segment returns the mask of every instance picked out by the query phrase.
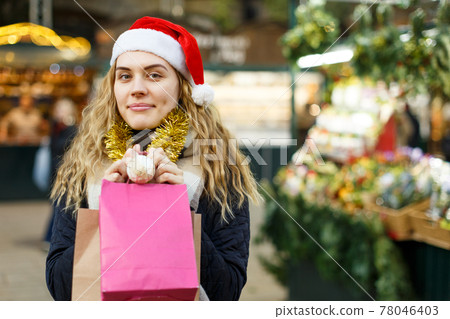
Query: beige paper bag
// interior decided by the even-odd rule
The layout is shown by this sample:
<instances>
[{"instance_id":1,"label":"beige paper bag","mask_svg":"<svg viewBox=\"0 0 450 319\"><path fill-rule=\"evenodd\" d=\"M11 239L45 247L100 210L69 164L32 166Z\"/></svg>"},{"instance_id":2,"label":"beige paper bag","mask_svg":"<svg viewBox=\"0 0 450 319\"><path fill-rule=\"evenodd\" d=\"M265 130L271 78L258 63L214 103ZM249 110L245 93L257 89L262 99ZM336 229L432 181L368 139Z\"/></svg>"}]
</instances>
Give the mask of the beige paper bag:
<instances>
[{"instance_id":1,"label":"beige paper bag","mask_svg":"<svg viewBox=\"0 0 450 319\"><path fill-rule=\"evenodd\" d=\"M191 213L193 229L194 243L194 247L195 251L197 268L197 273L199 282L200 284L200 276L201 254L201 214L197 214L193 212ZM199 302L199 297L200 289L198 289L194 300Z\"/></svg>"},{"instance_id":2,"label":"beige paper bag","mask_svg":"<svg viewBox=\"0 0 450 319\"><path fill-rule=\"evenodd\" d=\"M99 214L99 210L79 209L77 219L74 253L73 281L72 288L72 300L76 301L101 300L100 273L100 259Z\"/></svg>"},{"instance_id":3,"label":"beige paper bag","mask_svg":"<svg viewBox=\"0 0 450 319\"><path fill-rule=\"evenodd\" d=\"M77 219L74 253L73 281L72 284L72 301L101 301L100 271L100 247L99 224L99 210L79 209ZM198 278L200 282L201 242L201 214L196 214L192 212L192 220L194 239L194 245L196 254L197 270ZM199 299L199 291L198 289L195 300Z\"/></svg>"}]
</instances>

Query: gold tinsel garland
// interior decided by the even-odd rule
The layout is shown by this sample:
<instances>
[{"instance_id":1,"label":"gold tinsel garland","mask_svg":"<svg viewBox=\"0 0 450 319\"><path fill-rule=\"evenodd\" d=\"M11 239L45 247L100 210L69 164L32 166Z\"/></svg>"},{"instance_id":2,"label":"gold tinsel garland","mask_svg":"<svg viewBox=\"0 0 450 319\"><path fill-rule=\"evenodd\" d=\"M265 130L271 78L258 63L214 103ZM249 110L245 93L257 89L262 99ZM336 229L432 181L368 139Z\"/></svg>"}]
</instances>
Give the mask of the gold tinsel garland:
<instances>
[{"instance_id":1,"label":"gold tinsel garland","mask_svg":"<svg viewBox=\"0 0 450 319\"><path fill-rule=\"evenodd\" d=\"M161 147L165 152L170 160L175 163L180 155L185 143L189 127L189 121L187 115L178 107L177 107L169 113L163 121L161 125L155 129L154 137L146 150L147 151L151 148L157 148ZM106 152L109 158L115 161L122 159L127 149L127 142L132 136L133 132L130 126L120 118L120 120L116 121L111 128L105 135L105 141Z\"/></svg>"}]
</instances>

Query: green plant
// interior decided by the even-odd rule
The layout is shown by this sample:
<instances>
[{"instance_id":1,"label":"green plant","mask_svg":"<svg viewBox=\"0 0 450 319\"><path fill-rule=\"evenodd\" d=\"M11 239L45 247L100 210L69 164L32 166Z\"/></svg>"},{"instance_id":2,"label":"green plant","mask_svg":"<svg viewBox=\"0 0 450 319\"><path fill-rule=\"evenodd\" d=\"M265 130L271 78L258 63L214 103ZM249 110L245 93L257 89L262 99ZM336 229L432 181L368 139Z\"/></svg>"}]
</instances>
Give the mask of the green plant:
<instances>
[{"instance_id":1,"label":"green plant","mask_svg":"<svg viewBox=\"0 0 450 319\"><path fill-rule=\"evenodd\" d=\"M288 17L288 1L290 0L263 0L263 4L271 20L276 21L283 23L287 23Z\"/></svg>"},{"instance_id":2,"label":"green plant","mask_svg":"<svg viewBox=\"0 0 450 319\"><path fill-rule=\"evenodd\" d=\"M324 1L311 1L305 4L300 4L295 11L297 25L284 34L281 39L282 47L282 51L285 57L294 64L300 57L312 54L320 54L325 52L329 47L336 40L339 33L339 25L337 20L329 13L324 10Z\"/></svg>"},{"instance_id":3,"label":"green plant","mask_svg":"<svg viewBox=\"0 0 450 319\"><path fill-rule=\"evenodd\" d=\"M352 60L352 65L357 75L361 77L367 76L375 80L382 80L388 83L398 78L396 72L399 63L403 60L403 46L400 40L400 34L396 27L392 24L392 9L391 5L381 4L377 6L376 15L376 19L377 25L375 30L373 26L368 6L364 5L356 6L354 14L354 19L359 21L359 29L351 36L351 41L354 46L354 56Z\"/></svg>"},{"instance_id":4,"label":"green plant","mask_svg":"<svg viewBox=\"0 0 450 319\"><path fill-rule=\"evenodd\" d=\"M236 0L214 0L212 3L214 9L212 13L212 17L222 31L227 32L235 28L239 24L236 18L233 14L239 7L239 2Z\"/></svg>"},{"instance_id":5,"label":"green plant","mask_svg":"<svg viewBox=\"0 0 450 319\"><path fill-rule=\"evenodd\" d=\"M431 67L431 61L433 53L433 40L429 37L425 36L423 31L425 23L424 21L425 17L424 9L418 8L410 15L411 31L411 38L407 41L403 43L404 56L404 60L398 64L397 80L401 82L405 92L414 94L427 91L429 84L436 75L434 68Z\"/></svg>"},{"instance_id":6,"label":"green plant","mask_svg":"<svg viewBox=\"0 0 450 319\"><path fill-rule=\"evenodd\" d=\"M270 260L262 258L262 262L266 269L274 275L282 284L287 285L288 279L288 269L291 264L300 261L313 261L319 272L324 279L335 281L345 286L357 299L366 297L364 293L330 257L331 256L344 269L372 296L378 300L410 300L414 297L407 269L396 246L384 233L384 229L379 219L361 214L351 216L342 210L326 205L321 206L305 201L301 195L294 196L288 195L278 183L270 184L265 182L262 193L266 200L265 220L261 227L260 235L256 241L260 243L264 241L270 242L274 246L276 253Z\"/></svg>"},{"instance_id":7,"label":"green plant","mask_svg":"<svg viewBox=\"0 0 450 319\"><path fill-rule=\"evenodd\" d=\"M430 86L436 95L443 95L447 100L450 99L450 6L447 0L441 0L437 16L436 23L437 35L434 39L436 43L433 49L433 55L431 59L431 66L436 72L437 76L430 79L431 81Z\"/></svg>"}]
</instances>

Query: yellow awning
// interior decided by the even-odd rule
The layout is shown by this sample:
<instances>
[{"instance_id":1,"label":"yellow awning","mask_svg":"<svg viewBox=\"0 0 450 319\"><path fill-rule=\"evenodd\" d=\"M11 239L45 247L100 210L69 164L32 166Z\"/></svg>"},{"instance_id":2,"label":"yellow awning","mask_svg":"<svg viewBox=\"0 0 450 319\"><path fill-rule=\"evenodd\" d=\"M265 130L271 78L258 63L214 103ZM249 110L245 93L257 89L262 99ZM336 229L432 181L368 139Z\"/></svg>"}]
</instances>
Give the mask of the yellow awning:
<instances>
[{"instance_id":1,"label":"yellow awning","mask_svg":"<svg viewBox=\"0 0 450 319\"><path fill-rule=\"evenodd\" d=\"M65 56L70 58L72 55L73 59L87 56L91 49L91 45L89 41L82 37L74 37L59 35L51 29L43 26L27 22L24 22L0 27L0 45L13 45L19 42L31 42L39 46L52 46L64 53Z\"/></svg>"}]
</instances>

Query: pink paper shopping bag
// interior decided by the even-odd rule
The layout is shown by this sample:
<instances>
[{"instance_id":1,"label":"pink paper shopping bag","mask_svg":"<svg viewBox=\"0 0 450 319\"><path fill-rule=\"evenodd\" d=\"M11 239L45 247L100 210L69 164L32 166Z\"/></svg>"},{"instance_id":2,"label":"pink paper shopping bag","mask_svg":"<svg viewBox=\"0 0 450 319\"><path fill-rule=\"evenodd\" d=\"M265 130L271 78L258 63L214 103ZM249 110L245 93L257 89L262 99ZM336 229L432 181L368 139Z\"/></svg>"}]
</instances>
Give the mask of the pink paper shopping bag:
<instances>
[{"instance_id":1,"label":"pink paper shopping bag","mask_svg":"<svg viewBox=\"0 0 450 319\"><path fill-rule=\"evenodd\" d=\"M101 285L102 300L194 300L199 284L197 274L191 217L186 185L150 184L136 184L114 183L103 180L100 201L99 225L100 229Z\"/></svg>"}]
</instances>

